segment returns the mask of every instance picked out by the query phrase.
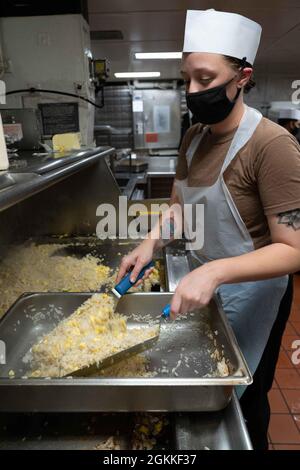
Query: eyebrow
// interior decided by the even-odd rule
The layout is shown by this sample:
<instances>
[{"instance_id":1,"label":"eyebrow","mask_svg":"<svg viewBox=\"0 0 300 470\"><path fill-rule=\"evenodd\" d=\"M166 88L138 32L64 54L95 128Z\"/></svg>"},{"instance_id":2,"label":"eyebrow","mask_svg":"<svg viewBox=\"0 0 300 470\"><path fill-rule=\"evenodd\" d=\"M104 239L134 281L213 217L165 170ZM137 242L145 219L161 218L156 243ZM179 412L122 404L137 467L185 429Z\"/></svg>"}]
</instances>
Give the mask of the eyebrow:
<instances>
[{"instance_id":1,"label":"eyebrow","mask_svg":"<svg viewBox=\"0 0 300 470\"><path fill-rule=\"evenodd\" d=\"M194 68L194 72L203 72L210 73L214 74L215 72L214 70L206 68L207 67L199 67L195 69ZM184 70L180 70L180 73L182 74L186 74L188 73Z\"/></svg>"}]
</instances>

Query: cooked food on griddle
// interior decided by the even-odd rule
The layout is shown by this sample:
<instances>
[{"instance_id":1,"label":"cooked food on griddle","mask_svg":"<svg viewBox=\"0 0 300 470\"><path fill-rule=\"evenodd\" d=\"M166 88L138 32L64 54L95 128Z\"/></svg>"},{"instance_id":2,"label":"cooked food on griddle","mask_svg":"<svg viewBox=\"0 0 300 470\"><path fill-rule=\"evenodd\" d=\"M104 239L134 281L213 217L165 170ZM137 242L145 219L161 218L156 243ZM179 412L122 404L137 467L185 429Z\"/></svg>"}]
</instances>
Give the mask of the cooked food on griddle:
<instances>
[{"instance_id":1,"label":"cooked food on griddle","mask_svg":"<svg viewBox=\"0 0 300 470\"><path fill-rule=\"evenodd\" d=\"M91 255L84 256L81 259L75 256L61 256L57 255L62 249L63 245L55 244L44 244L38 245L31 243L28 245L19 245L9 247L5 255L1 261L0 280L1 297L0 300L0 316L4 313L17 298L25 292L76 292L95 291L108 282L112 273L110 268L102 263L99 259Z\"/></svg>"},{"instance_id":2,"label":"cooked food on griddle","mask_svg":"<svg viewBox=\"0 0 300 470\"><path fill-rule=\"evenodd\" d=\"M109 290L114 284L116 276L112 269L105 264L104 260L91 254L80 257L63 252L65 248L78 246L81 244L41 244L27 243L8 247L1 261L0 281L1 296L0 301L0 317L4 314L17 298L25 292L95 292L106 285ZM154 269L149 278L143 281L142 285L131 288L131 291L150 291L152 286L160 283L160 274L159 262L157 261Z\"/></svg>"}]
</instances>

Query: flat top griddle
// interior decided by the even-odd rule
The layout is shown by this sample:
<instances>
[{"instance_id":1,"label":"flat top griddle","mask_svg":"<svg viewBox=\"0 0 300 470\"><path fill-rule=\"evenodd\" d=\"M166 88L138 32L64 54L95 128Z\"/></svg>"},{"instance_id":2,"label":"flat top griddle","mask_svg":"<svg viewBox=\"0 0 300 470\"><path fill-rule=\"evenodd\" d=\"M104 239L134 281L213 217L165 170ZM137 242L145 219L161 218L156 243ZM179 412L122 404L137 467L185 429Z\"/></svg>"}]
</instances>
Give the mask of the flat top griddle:
<instances>
[{"instance_id":1,"label":"flat top griddle","mask_svg":"<svg viewBox=\"0 0 300 470\"><path fill-rule=\"evenodd\" d=\"M118 270L122 257L126 255L140 244L141 240L134 241L132 240L124 239L101 241L94 237L83 237L69 238L65 237L61 238L55 237L45 237L33 239L28 241L30 243L32 242L38 244L52 244L61 245L53 254L53 256L74 256L79 259L81 259L89 255L99 259L99 262L109 267L112 272ZM164 272L164 261L162 251L158 250L155 255L154 262L158 260L161 267L159 285L152 285L152 291L166 291L166 282ZM100 291L104 289L101 287Z\"/></svg>"}]
</instances>

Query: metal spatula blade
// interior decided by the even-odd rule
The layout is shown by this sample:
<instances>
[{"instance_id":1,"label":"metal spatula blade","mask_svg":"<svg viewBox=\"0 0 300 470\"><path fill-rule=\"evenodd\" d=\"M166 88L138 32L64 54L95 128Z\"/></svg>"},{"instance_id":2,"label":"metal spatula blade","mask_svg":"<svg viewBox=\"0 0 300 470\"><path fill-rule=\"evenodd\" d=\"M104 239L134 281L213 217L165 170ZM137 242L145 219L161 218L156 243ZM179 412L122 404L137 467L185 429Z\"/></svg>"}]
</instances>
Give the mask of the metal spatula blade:
<instances>
[{"instance_id":1,"label":"metal spatula blade","mask_svg":"<svg viewBox=\"0 0 300 470\"><path fill-rule=\"evenodd\" d=\"M82 368L71 372L64 376L76 376L82 377L98 373L99 372L106 368L116 364L133 356L143 352L153 347L157 341L159 337L159 327L158 329L158 333L152 337L126 349L120 351L101 360L96 363L93 363L88 366Z\"/></svg>"},{"instance_id":2,"label":"metal spatula blade","mask_svg":"<svg viewBox=\"0 0 300 470\"><path fill-rule=\"evenodd\" d=\"M96 362L67 374L64 376L85 376L94 374L106 368L116 364L137 354L152 348L159 338L160 332L160 323L157 329L157 334L146 340L140 342L130 347L108 356L100 361ZM138 280L142 278L146 270L154 266L153 260L141 269L141 271L137 277L135 283L130 282L130 276L131 272L126 275L112 290L112 292L118 299L130 289ZM162 319L166 319L169 318L170 312L170 306L166 305L162 313Z\"/></svg>"}]
</instances>

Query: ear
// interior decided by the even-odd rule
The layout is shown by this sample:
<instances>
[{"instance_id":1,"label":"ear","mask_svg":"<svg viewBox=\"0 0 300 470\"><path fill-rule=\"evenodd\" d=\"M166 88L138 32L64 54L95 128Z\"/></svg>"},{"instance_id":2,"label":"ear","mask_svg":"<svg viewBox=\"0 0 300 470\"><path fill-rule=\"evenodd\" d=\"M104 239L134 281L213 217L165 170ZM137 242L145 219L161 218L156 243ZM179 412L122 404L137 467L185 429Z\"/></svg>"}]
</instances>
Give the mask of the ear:
<instances>
[{"instance_id":1,"label":"ear","mask_svg":"<svg viewBox=\"0 0 300 470\"><path fill-rule=\"evenodd\" d=\"M250 67L246 67L240 72L241 74L241 76L237 83L238 87L242 88L243 87L247 84L251 77L253 72L253 69Z\"/></svg>"}]
</instances>

